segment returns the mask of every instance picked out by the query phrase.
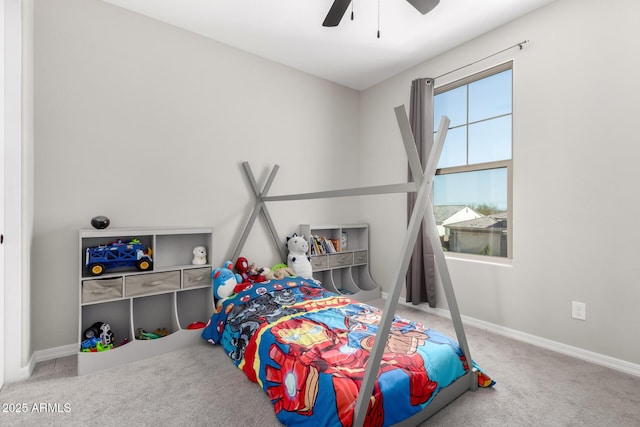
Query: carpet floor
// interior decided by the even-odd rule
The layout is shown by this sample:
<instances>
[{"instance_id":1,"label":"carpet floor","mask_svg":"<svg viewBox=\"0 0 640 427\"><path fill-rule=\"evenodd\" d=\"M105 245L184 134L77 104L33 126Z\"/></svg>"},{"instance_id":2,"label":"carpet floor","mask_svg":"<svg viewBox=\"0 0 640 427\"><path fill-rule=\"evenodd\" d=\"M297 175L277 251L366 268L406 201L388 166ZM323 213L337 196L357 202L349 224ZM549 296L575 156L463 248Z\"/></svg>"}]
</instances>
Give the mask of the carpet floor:
<instances>
[{"instance_id":1,"label":"carpet floor","mask_svg":"<svg viewBox=\"0 0 640 427\"><path fill-rule=\"evenodd\" d=\"M199 345L110 369L81 376L76 376L76 357L72 356L39 363L28 380L5 385L0 391L0 426L89 426L186 426L265 427L280 426L266 395L255 383L251 383L233 364L220 347L203 343ZM419 426L599 426L640 427L640 378L507 338L473 327L466 327L467 339L474 359L484 371L496 381L495 387L465 393ZM399 304L397 314L455 337L450 320ZM384 301L380 299L369 303L383 308Z\"/></svg>"}]
</instances>

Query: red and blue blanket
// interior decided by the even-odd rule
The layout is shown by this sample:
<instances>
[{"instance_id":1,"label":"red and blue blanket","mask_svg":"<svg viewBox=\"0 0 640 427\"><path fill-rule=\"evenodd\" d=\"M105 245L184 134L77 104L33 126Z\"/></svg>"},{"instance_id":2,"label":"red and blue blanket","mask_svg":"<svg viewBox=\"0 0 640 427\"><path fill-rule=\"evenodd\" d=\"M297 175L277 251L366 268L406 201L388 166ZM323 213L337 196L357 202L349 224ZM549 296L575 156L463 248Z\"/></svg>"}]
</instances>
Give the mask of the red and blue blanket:
<instances>
[{"instance_id":1,"label":"red and blue blanket","mask_svg":"<svg viewBox=\"0 0 640 427\"><path fill-rule=\"evenodd\" d=\"M289 278L258 283L221 302L201 336L212 344L220 344L236 365L253 381L258 383L270 398L279 421L288 426L351 426L353 421L355 405L382 313L379 309L327 291L314 281L300 278ZM385 426L397 423L422 410L440 390L465 374L468 364L457 343L441 333L396 316L393 322L365 421L366 426ZM479 385L485 387L493 385L493 381L479 370Z\"/></svg>"}]
</instances>

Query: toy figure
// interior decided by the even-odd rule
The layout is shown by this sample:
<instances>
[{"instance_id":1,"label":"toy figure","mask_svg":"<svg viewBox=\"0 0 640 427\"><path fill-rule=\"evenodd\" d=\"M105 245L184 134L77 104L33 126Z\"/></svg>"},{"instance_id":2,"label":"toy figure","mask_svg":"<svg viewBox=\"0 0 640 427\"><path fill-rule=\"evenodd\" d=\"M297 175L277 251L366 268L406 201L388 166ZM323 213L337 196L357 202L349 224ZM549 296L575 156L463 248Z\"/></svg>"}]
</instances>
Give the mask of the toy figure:
<instances>
[{"instance_id":1,"label":"toy figure","mask_svg":"<svg viewBox=\"0 0 640 427\"><path fill-rule=\"evenodd\" d=\"M240 275L242 279L241 283L251 284L252 282L249 272L250 270L250 266L247 259L243 257L239 257L235 263L235 267L236 273Z\"/></svg>"},{"instance_id":2,"label":"toy figure","mask_svg":"<svg viewBox=\"0 0 640 427\"><path fill-rule=\"evenodd\" d=\"M249 270L248 272L252 282L257 283L262 282L266 280L263 269L258 269L253 262L249 265Z\"/></svg>"},{"instance_id":3,"label":"toy figure","mask_svg":"<svg viewBox=\"0 0 640 427\"><path fill-rule=\"evenodd\" d=\"M207 263L206 257L207 253L206 247L202 246L196 246L193 250L193 257L192 264L195 265L202 265Z\"/></svg>"},{"instance_id":4,"label":"toy figure","mask_svg":"<svg viewBox=\"0 0 640 427\"><path fill-rule=\"evenodd\" d=\"M151 257L152 249L141 244L140 240L133 239L126 244L120 240L105 245L101 245L86 248L85 264L89 272L92 276L99 276L107 269L122 267L135 267L140 271L152 270L153 261Z\"/></svg>"},{"instance_id":5,"label":"toy figure","mask_svg":"<svg viewBox=\"0 0 640 427\"><path fill-rule=\"evenodd\" d=\"M101 340L96 337L92 337L92 338L82 341L81 346L81 352L100 352L109 350L113 348L113 344L103 344Z\"/></svg>"},{"instance_id":6,"label":"toy figure","mask_svg":"<svg viewBox=\"0 0 640 427\"><path fill-rule=\"evenodd\" d=\"M308 279L313 279L312 267L310 261L311 258L306 254L309 248L308 243L303 237L294 233L291 237L287 237L287 247L289 251L287 262L287 266L292 269L297 276Z\"/></svg>"},{"instance_id":7,"label":"toy figure","mask_svg":"<svg viewBox=\"0 0 640 427\"><path fill-rule=\"evenodd\" d=\"M296 276L295 272L284 263L279 263L270 268L265 267L261 271L263 275L265 280L271 280L275 279L278 280L282 279L286 277L294 277Z\"/></svg>"},{"instance_id":8,"label":"toy figure","mask_svg":"<svg viewBox=\"0 0 640 427\"><path fill-rule=\"evenodd\" d=\"M214 296L218 303L236 293L235 290L237 284L242 283L242 277L238 274L234 274L232 270L233 266L232 261L226 261L223 267L219 268L215 268L212 272L213 286L213 290Z\"/></svg>"}]
</instances>

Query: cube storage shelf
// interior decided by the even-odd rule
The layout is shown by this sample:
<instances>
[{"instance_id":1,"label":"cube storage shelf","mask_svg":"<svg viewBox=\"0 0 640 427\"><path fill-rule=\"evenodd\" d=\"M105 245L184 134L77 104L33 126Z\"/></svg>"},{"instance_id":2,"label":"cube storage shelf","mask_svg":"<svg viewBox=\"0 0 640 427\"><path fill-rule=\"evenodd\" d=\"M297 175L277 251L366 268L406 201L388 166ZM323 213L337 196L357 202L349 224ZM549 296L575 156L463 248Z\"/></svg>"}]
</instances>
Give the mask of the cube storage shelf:
<instances>
[{"instance_id":1,"label":"cube storage shelf","mask_svg":"<svg viewBox=\"0 0 640 427\"><path fill-rule=\"evenodd\" d=\"M114 229L101 230L88 229L79 231L79 246L80 250L78 374L81 375L176 350L202 341L200 329L187 329L194 322L207 322L212 314L214 307L211 285L212 259L212 228L146 228ZM85 264L86 249L120 240L125 243L134 239L151 249L152 267L149 271L139 271L134 267L119 267L107 270L99 276L92 276ZM114 335L114 349L100 352L81 352L80 347L85 330L97 322L108 323ZM169 334L165 337L149 340L136 339L136 331L139 327L150 333L159 328L165 328ZM204 246L207 250L207 264L192 265L194 246ZM125 339L130 342L119 345Z\"/></svg>"},{"instance_id":2,"label":"cube storage shelf","mask_svg":"<svg viewBox=\"0 0 640 427\"><path fill-rule=\"evenodd\" d=\"M314 278L320 281L327 290L348 296L361 301L366 301L379 298L381 294L380 286L371 278L368 261L369 245L368 224L344 225L320 225L300 224L300 232L310 244L310 254ZM314 236L332 240L338 242L338 251L334 253L317 254L311 255L311 248Z\"/></svg>"}]
</instances>

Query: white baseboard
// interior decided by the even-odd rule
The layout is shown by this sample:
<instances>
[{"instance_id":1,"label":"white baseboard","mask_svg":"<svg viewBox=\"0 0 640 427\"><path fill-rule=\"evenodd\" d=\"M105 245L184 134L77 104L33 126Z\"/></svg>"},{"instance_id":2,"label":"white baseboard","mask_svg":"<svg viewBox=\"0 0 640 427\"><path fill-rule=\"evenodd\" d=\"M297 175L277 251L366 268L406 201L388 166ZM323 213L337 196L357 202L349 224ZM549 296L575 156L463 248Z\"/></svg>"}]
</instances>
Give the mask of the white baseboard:
<instances>
[{"instance_id":1,"label":"white baseboard","mask_svg":"<svg viewBox=\"0 0 640 427\"><path fill-rule=\"evenodd\" d=\"M32 359L34 361L34 365L40 362L58 358L63 357L69 356L75 354L78 350L78 344L71 344L34 352Z\"/></svg>"},{"instance_id":2,"label":"white baseboard","mask_svg":"<svg viewBox=\"0 0 640 427\"><path fill-rule=\"evenodd\" d=\"M5 383L7 384L22 381L30 378L37 363L62 357L73 355L78 351L78 345L76 344L67 345L43 350L36 351L32 354L27 363L26 366L22 367L17 371L5 377Z\"/></svg>"},{"instance_id":3,"label":"white baseboard","mask_svg":"<svg viewBox=\"0 0 640 427\"><path fill-rule=\"evenodd\" d=\"M30 359L29 363L25 366L11 372L6 372L5 374L4 383L7 384L18 382L28 379L31 375L33 368L34 364L32 363L32 359Z\"/></svg>"},{"instance_id":4,"label":"white baseboard","mask_svg":"<svg viewBox=\"0 0 640 427\"><path fill-rule=\"evenodd\" d=\"M632 375L640 377L640 365L565 344L494 324L466 316L461 315L463 324L479 328L512 339L530 344L602 366L606 367ZM414 308L428 313L451 319L450 311L440 308L431 308L424 304L416 305L405 302L400 298L399 304ZM383 291L381 297L386 299L388 294Z\"/></svg>"}]
</instances>

